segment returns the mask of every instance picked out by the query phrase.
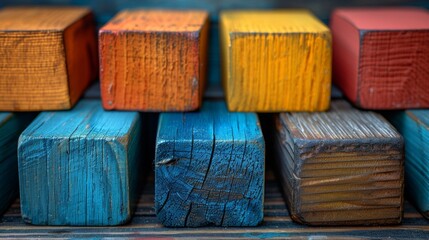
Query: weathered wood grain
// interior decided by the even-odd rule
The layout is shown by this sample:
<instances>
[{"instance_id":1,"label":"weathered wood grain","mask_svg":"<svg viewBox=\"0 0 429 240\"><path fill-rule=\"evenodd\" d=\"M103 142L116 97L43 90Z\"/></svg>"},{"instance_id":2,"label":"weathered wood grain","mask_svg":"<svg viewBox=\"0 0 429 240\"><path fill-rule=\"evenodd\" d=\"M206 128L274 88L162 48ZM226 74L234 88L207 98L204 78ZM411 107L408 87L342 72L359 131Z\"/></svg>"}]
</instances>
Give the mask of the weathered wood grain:
<instances>
[{"instance_id":1,"label":"weathered wood grain","mask_svg":"<svg viewBox=\"0 0 429 240\"><path fill-rule=\"evenodd\" d=\"M119 227L108 227L110 226L92 228L84 227L56 226L29 226L22 221L19 200L17 200L5 214L0 217L0 237L11 239L27 239L36 237L46 239L71 238L103 238L120 239L129 238L134 239L138 238L149 239L276 239L333 239L343 240L370 239L429 239L429 222L420 215L409 202L404 201L404 217L401 225L389 226L330 226L320 227L304 226L294 222L290 218L278 181L271 168L267 165L265 185L264 204L264 220L262 225L257 227L243 227L239 228L227 227L175 228L164 228L157 218L154 209L154 178L150 175L147 182L144 186L134 216L129 224Z\"/></svg>"},{"instance_id":2,"label":"weathered wood grain","mask_svg":"<svg viewBox=\"0 0 429 240\"><path fill-rule=\"evenodd\" d=\"M89 83L98 76L98 64L95 28L95 23L92 14L88 8L69 7L65 8L47 7L13 7L0 10L0 70L0 111L30 111L70 109L78 100Z\"/></svg>"},{"instance_id":3,"label":"weathered wood grain","mask_svg":"<svg viewBox=\"0 0 429 240\"><path fill-rule=\"evenodd\" d=\"M15 200L18 194L18 178L17 155L17 147L18 137L31 120L34 114L16 114L4 112L0 112L0 215L9 208L10 204Z\"/></svg>"},{"instance_id":4,"label":"weathered wood grain","mask_svg":"<svg viewBox=\"0 0 429 240\"><path fill-rule=\"evenodd\" d=\"M203 11L136 10L127 10L120 13L100 30L99 35L100 39L101 79L101 90L104 108L111 109L149 111L186 111L195 110L200 107L206 79L206 70L208 23L208 13Z\"/></svg>"},{"instance_id":5,"label":"weathered wood grain","mask_svg":"<svg viewBox=\"0 0 429 240\"><path fill-rule=\"evenodd\" d=\"M138 158L140 129L140 118L137 112L107 112L103 110L100 101L92 100L82 100L71 111L59 112L42 112L20 136L18 150L18 161L22 215L25 222L37 225L116 225L125 223L130 219L136 197L138 172L140 162Z\"/></svg>"},{"instance_id":6,"label":"weathered wood grain","mask_svg":"<svg viewBox=\"0 0 429 240\"><path fill-rule=\"evenodd\" d=\"M358 8L356 9L338 9L332 13L331 27L333 35L334 73L334 81L354 104L365 109L384 109L429 108L429 87L427 66L429 65L429 12L423 9L413 8Z\"/></svg>"},{"instance_id":7,"label":"weathered wood grain","mask_svg":"<svg viewBox=\"0 0 429 240\"><path fill-rule=\"evenodd\" d=\"M124 1L116 0L112 1L88 0L32 0L31 4L44 4L87 6L91 7L94 11L97 22L99 26L103 25L113 17L118 12L124 9L133 9L137 8L154 9L164 8L165 9L197 9L209 11L210 23L208 66L208 85L220 86L220 62L218 50L219 46L218 32L217 29L219 16L219 12L226 9L232 10L233 9L265 9L304 8L311 10L315 15L325 23L328 23L332 10L338 7L353 6L417 6L429 8L429 2L425 0L386 0L370 1L354 0L350 1L336 0L324 0L322 5L319 0L305 0L295 1L273 0L266 0L262 1L258 0L215 0L189 0L185 1L169 0L130 0ZM28 4L30 0L1 0L0 7Z\"/></svg>"},{"instance_id":8,"label":"weathered wood grain","mask_svg":"<svg viewBox=\"0 0 429 240\"><path fill-rule=\"evenodd\" d=\"M277 154L277 163L281 176L281 180L292 219L298 222L311 225L352 225L397 224L401 222L403 206L403 144L401 136L384 118L377 114L354 109L346 102L342 100L333 100L330 112L322 113L280 113L275 119L275 138Z\"/></svg>"},{"instance_id":9,"label":"weathered wood grain","mask_svg":"<svg viewBox=\"0 0 429 240\"><path fill-rule=\"evenodd\" d=\"M424 217L429 219L429 170L428 166L429 158L429 110L409 110L405 111L388 113L387 117L403 136L405 144L405 188L406 196L416 207L423 215Z\"/></svg>"},{"instance_id":10,"label":"weathered wood grain","mask_svg":"<svg viewBox=\"0 0 429 240\"><path fill-rule=\"evenodd\" d=\"M228 113L224 102L204 102L201 112L187 113L161 113L158 130L155 163L155 210L161 223L170 227L193 227L209 225L224 226L256 226L263 220L264 172L265 146L257 115L253 113Z\"/></svg>"},{"instance_id":11,"label":"weathered wood grain","mask_svg":"<svg viewBox=\"0 0 429 240\"><path fill-rule=\"evenodd\" d=\"M331 37L329 29L309 12L304 10L275 10L271 11L226 11L221 13L220 18L222 64L222 78L229 111L250 111L267 112L290 111L322 111L328 109L330 100L331 78Z\"/></svg>"}]
</instances>

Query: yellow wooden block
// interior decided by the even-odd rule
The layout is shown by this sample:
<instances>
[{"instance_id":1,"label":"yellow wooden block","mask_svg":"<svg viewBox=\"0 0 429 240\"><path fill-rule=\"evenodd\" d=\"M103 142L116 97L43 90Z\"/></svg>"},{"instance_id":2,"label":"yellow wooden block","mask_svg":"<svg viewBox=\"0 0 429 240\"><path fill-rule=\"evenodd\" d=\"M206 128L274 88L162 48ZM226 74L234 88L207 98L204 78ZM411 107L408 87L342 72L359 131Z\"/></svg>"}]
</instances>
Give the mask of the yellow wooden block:
<instances>
[{"instance_id":1,"label":"yellow wooden block","mask_svg":"<svg viewBox=\"0 0 429 240\"><path fill-rule=\"evenodd\" d=\"M225 11L221 13L220 18L222 58L222 77L229 111L248 111L267 112L290 111L323 111L329 109L331 82L331 62L332 54L330 30L307 10L276 10L274 11Z\"/></svg>"}]
</instances>

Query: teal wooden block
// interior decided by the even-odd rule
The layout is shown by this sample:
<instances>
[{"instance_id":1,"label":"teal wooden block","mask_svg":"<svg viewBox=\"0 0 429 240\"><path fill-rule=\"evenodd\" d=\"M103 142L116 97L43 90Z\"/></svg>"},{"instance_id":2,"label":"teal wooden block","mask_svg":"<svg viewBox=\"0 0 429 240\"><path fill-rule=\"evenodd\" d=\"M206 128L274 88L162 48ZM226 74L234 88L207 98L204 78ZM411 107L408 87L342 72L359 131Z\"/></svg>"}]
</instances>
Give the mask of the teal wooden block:
<instances>
[{"instance_id":1,"label":"teal wooden block","mask_svg":"<svg viewBox=\"0 0 429 240\"><path fill-rule=\"evenodd\" d=\"M138 112L109 112L102 109L101 102L96 100L81 100L75 108L70 111L54 112L42 112L22 134L19 141L18 154L21 206L22 215L25 222L37 225L80 225L84 226L97 225L103 226L123 224L130 219L137 197L137 184L139 164L138 154L140 137L140 118Z\"/></svg>"},{"instance_id":2,"label":"teal wooden block","mask_svg":"<svg viewBox=\"0 0 429 240\"><path fill-rule=\"evenodd\" d=\"M265 145L257 115L253 113L234 113L228 112L224 102L204 102L201 112L183 113L161 113L158 130L155 163L155 208L158 219L166 226L173 227L195 227L208 225L227 226L256 226L263 220L264 172Z\"/></svg>"},{"instance_id":3,"label":"teal wooden block","mask_svg":"<svg viewBox=\"0 0 429 240\"><path fill-rule=\"evenodd\" d=\"M2 112L0 112L0 215L9 207L11 203L18 196L18 186L17 147L18 137L31 120L33 118L32 114L17 114Z\"/></svg>"},{"instance_id":4,"label":"teal wooden block","mask_svg":"<svg viewBox=\"0 0 429 240\"><path fill-rule=\"evenodd\" d=\"M387 114L386 116L404 137L405 147L405 188L406 196L416 207L420 211L424 217L429 219L429 110L408 110Z\"/></svg>"}]
</instances>

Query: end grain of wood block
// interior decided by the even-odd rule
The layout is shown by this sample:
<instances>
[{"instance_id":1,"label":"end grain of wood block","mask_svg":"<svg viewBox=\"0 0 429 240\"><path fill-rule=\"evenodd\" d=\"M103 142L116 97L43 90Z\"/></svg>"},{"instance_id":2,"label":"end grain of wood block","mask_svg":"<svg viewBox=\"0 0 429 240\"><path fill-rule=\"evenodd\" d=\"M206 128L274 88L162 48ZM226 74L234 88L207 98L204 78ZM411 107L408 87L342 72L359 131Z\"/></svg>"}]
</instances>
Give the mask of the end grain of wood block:
<instances>
[{"instance_id":1,"label":"end grain of wood block","mask_svg":"<svg viewBox=\"0 0 429 240\"><path fill-rule=\"evenodd\" d=\"M359 111L343 100L334 100L330 111L323 113L280 113L275 119L275 146L277 154L276 160L291 217L294 221L311 225L373 225L400 224L403 213L403 186L404 182L403 171L403 140L397 131L381 116L372 112Z\"/></svg>"},{"instance_id":2,"label":"end grain of wood block","mask_svg":"<svg viewBox=\"0 0 429 240\"><path fill-rule=\"evenodd\" d=\"M410 202L412 202L425 218L429 219L429 172L428 168L429 158L429 110L425 110L410 110L397 112L388 114L387 117L403 136L405 144L405 190L407 198Z\"/></svg>"},{"instance_id":3,"label":"end grain of wood block","mask_svg":"<svg viewBox=\"0 0 429 240\"><path fill-rule=\"evenodd\" d=\"M191 111L200 108L206 80L206 74L208 26L208 13L204 11L143 10L127 10L120 13L99 30L100 46L100 65L101 91L104 109L151 111Z\"/></svg>"},{"instance_id":4,"label":"end grain of wood block","mask_svg":"<svg viewBox=\"0 0 429 240\"><path fill-rule=\"evenodd\" d=\"M126 222L130 219L137 199L138 171L140 163L139 156L140 142L140 118L137 112L108 112L103 109L100 101L92 100L81 100L71 111L57 112L42 112L20 136L18 150L18 162L20 186L20 199L22 215L25 222L36 225L64 225L97 226L118 225Z\"/></svg>"},{"instance_id":5,"label":"end grain of wood block","mask_svg":"<svg viewBox=\"0 0 429 240\"><path fill-rule=\"evenodd\" d=\"M155 209L158 219L167 227L194 227L210 225L223 226L257 226L263 219L264 175L265 145L257 115L253 113L229 113L224 102L204 102L201 112L187 113L161 113L157 138L155 165Z\"/></svg>"},{"instance_id":6,"label":"end grain of wood block","mask_svg":"<svg viewBox=\"0 0 429 240\"><path fill-rule=\"evenodd\" d=\"M26 111L59 110L70 109L78 100L90 82L98 76L97 42L93 15L89 9L77 7L12 7L0 9L0 70L0 111Z\"/></svg>"},{"instance_id":7,"label":"end grain of wood block","mask_svg":"<svg viewBox=\"0 0 429 240\"><path fill-rule=\"evenodd\" d=\"M18 195L18 177L17 154L17 148L18 138L21 133L29 123L33 117L26 115L13 113L1 112L0 115L0 182L0 214L7 210L11 203L15 200Z\"/></svg>"},{"instance_id":8,"label":"end grain of wood block","mask_svg":"<svg viewBox=\"0 0 429 240\"><path fill-rule=\"evenodd\" d=\"M223 11L220 16L222 77L229 111L246 111L268 112L291 111L324 111L329 108L331 84L331 37L330 30L321 22L309 12L304 10L275 10L271 11Z\"/></svg>"},{"instance_id":9,"label":"end grain of wood block","mask_svg":"<svg viewBox=\"0 0 429 240\"><path fill-rule=\"evenodd\" d=\"M423 9L413 8L345 8L334 10L331 19L331 26L333 37L333 69L334 81L354 104L364 109L377 109L381 110L415 108L429 108L429 72L426 68L429 64L429 12Z\"/></svg>"}]
</instances>

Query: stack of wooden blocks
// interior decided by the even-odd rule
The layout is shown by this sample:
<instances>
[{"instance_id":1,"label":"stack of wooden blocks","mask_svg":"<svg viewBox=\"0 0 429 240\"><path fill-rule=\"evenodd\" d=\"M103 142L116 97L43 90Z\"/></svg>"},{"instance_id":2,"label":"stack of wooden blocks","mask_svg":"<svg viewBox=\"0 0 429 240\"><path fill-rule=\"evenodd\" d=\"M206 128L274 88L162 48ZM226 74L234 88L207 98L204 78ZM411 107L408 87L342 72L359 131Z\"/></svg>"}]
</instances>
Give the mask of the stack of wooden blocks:
<instances>
[{"instance_id":1,"label":"stack of wooden blocks","mask_svg":"<svg viewBox=\"0 0 429 240\"><path fill-rule=\"evenodd\" d=\"M0 159L1 182L11 182L0 195L0 211L4 211L16 195L19 175L20 204L24 221L37 225L103 226L125 224L132 216L139 192L144 162L153 161L141 153L145 115L138 112L159 112L154 162L155 176L155 211L161 223L167 227L232 226L256 226L263 221L266 143L270 144L292 220L311 225L367 225L398 224L402 220L404 196L404 138L406 155L405 174L409 197L427 217L429 210L429 175L426 170L429 121L427 109L387 113L399 132L381 115L368 110L392 110L429 107L428 77L429 51L429 12L412 8L338 9L333 12L330 29L307 10L231 10L221 12L219 19L222 82L226 99L205 99L209 37L209 14L201 10L159 10L137 9L121 11L98 31L98 43L93 15L89 9L77 7L19 7L0 10L0 79L0 111L43 111L28 127L28 114L0 113L0 149L5 152ZM101 99L80 99L85 90L99 75ZM341 99L331 100L332 78L351 103ZM270 113L264 138L257 113Z\"/></svg>"}]
</instances>

